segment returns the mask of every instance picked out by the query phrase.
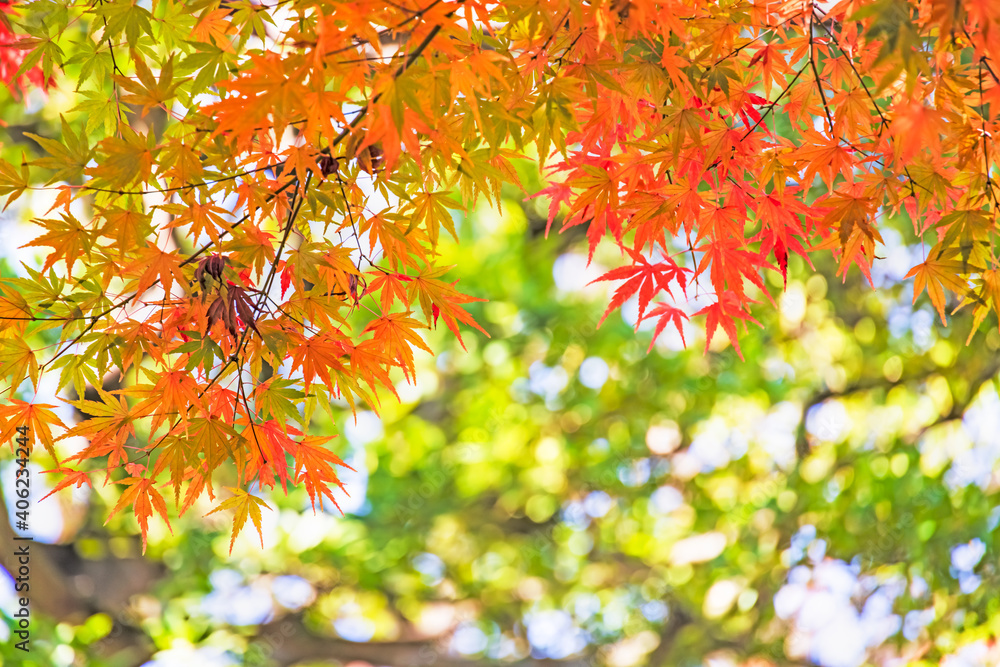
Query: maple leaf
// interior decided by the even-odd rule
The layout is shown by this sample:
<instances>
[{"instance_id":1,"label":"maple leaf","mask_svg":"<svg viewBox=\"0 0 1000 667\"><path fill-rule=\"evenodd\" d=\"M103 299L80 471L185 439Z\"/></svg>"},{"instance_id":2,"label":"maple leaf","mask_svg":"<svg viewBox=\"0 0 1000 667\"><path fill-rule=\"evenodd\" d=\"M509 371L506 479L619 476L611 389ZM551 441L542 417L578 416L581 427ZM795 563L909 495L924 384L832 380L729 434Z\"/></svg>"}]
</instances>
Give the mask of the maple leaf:
<instances>
[{"instance_id":1,"label":"maple leaf","mask_svg":"<svg viewBox=\"0 0 1000 667\"><path fill-rule=\"evenodd\" d=\"M33 313L24 296L16 284L5 281L0 284L0 338L8 337L12 335L22 335L26 329L28 321L33 318Z\"/></svg>"},{"instance_id":2,"label":"maple leaf","mask_svg":"<svg viewBox=\"0 0 1000 667\"><path fill-rule=\"evenodd\" d=\"M307 436L299 444L295 459L296 465L294 474L296 483L302 483L310 499L312 507L315 513L317 498L322 509L324 496L330 499L339 511L340 507L336 500L330 487L331 483L337 485L345 494L349 495L346 489L337 476L333 466L340 466L352 471L354 470L322 445L333 438L327 437Z\"/></svg>"},{"instance_id":3,"label":"maple leaf","mask_svg":"<svg viewBox=\"0 0 1000 667\"><path fill-rule=\"evenodd\" d=\"M374 337L381 345L386 355L395 359L407 378L412 378L415 372L413 353L413 348L419 348L432 355L433 352L420 337L415 330L423 327L420 322L410 317L408 313L392 313L373 320L363 331L373 333Z\"/></svg>"},{"instance_id":4,"label":"maple leaf","mask_svg":"<svg viewBox=\"0 0 1000 667\"><path fill-rule=\"evenodd\" d=\"M281 136L289 119L295 116L301 107L301 101L308 92L302 81L306 73L304 68L287 68L280 55L274 52L265 54L251 54L249 62L236 78L225 81L224 86L229 94L225 99L204 107L204 111L216 120L215 135L231 134L236 137L253 137L254 128L268 125L268 115L274 115L276 135Z\"/></svg>"},{"instance_id":5,"label":"maple leaf","mask_svg":"<svg viewBox=\"0 0 1000 667\"><path fill-rule=\"evenodd\" d=\"M33 350L27 344L23 339L0 339L0 378L8 379L10 387L17 388L26 377L31 379L33 385L37 387L40 369Z\"/></svg>"},{"instance_id":6,"label":"maple leaf","mask_svg":"<svg viewBox=\"0 0 1000 667\"><path fill-rule=\"evenodd\" d=\"M763 260L759 255L745 248L745 242L737 238L727 238L704 244L697 249L704 252L698 266L697 275L709 270L712 283L717 293L731 294L740 300L745 300L744 279L748 280L766 294L768 293L759 272L759 268Z\"/></svg>"},{"instance_id":7,"label":"maple leaf","mask_svg":"<svg viewBox=\"0 0 1000 667\"><path fill-rule=\"evenodd\" d=\"M228 313L235 311L239 316L244 325L259 335L261 334L256 324L254 311L255 305L249 300L244 289L234 285L230 285L227 290L229 304Z\"/></svg>"},{"instance_id":8,"label":"maple leaf","mask_svg":"<svg viewBox=\"0 0 1000 667\"><path fill-rule=\"evenodd\" d=\"M204 401L198 394L198 386L194 379L178 365L173 368L158 375L146 368L140 369L155 385L134 385L128 389L128 394L146 398L135 408L140 411L155 408L150 427L150 432L156 432L163 421L172 413L178 415L186 414L191 407L204 407Z\"/></svg>"},{"instance_id":9,"label":"maple leaf","mask_svg":"<svg viewBox=\"0 0 1000 667\"><path fill-rule=\"evenodd\" d=\"M300 415L295 402L306 397L306 394L294 388L297 383L293 381L275 377L267 380L256 387L254 391L254 398L261 415L273 417L281 423L287 418L299 419Z\"/></svg>"},{"instance_id":10,"label":"maple leaf","mask_svg":"<svg viewBox=\"0 0 1000 667\"><path fill-rule=\"evenodd\" d=\"M290 436L301 436L302 432L292 427L273 419L258 423L248 420L244 422L246 427L242 435L244 439L255 444L263 458L262 462L266 467L265 474L269 475L274 470L277 474L283 489L287 489L288 469L286 462L286 454L290 454L294 458L298 450L298 443ZM261 478L261 486L273 486L273 480Z\"/></svg>"},{"instance_id":11,"label":"maple leaf","mask_svg":"<svg viewBox=\"0 0 1000 667\"><path fill-rule=\"evenodd\" d=\"M388 370L393 361L386 355L380 340L376 339L362 340L351 352L350 356L352 375L342 379L346 381L346 385L364 399L365 395L360 388L360 382L364 382L372 388L375 401L379 399L376 391L379 386L389 390L398 400L399 397L395 390L395 382L390 378ZM354 406L349 395L344 396L354 411ZM342 385L338 385L338 389L342 389ZM374 405L373 410L378 411Z\"/></svg>"},{"instance_id":12,"label":"maple leaf","mask_svg":"<svg viewBox=\"0 0 1000 667\"><path fill-rule=\"evenodd\" d=\"M179 506L179 514L183 515L194 501L189 493L188 502L181 506L180 499L181 488L184 479L190 474L203 480L205 476L195 472L203 466L198 457L200 451L198 441L181 436L173 436L168 433L157 445L158 455L152 473L153 478L157 478L161 473L169 468L170 474L170 483L174 491L174 503Z\"/></svg>"},{"instance_id":13,"label":"maple leaf","mask_svg":"<svg viewBox=\"0 0 1000 667\"><path fill-rule=\"evenodd\" d=\"M86 133L76 134L64 117L60 116L62 131L62 136L60 141L30 133L25 133L37 142L49 153L49 157L39 159L33 162L31 166L37 166L53 170L53 174L48 181L49 185L58 181L73 181L79 178L90 161L94 152L88 145Z\"/></svg>"},{"instance_id":14,"label":"maple leaf","mask_svg":"<svg viewBox=\"0 0 1000 667\"><path fill-rule=\"evenodd\" d=\"M370 282L369 292L380 294L380 305L383 312L389 312L395 303L399 302L405 307L409 306L406 284L411 278L403 274L393 273L382 271L375 271L375 278Z\"/></svg>"},{"instance_id":15,"label":"maple leaf","mask_svg":"<svg viewBox=\"0 0 1000 667\"><path fill-rule=\"evenodd\" d=\"M972 326L966 344L968 345L979 326L985 317L991 310L1000 314L1000 269L988 269L983 271L979 280L975 281L979 288L971 299L966 299L959 306L960 308L970 302L975 302L975 306Z\"/></svg>"},{"instance_id":16,"label":"maple leaf","mask_svg":"<svg viewBox=\"0 0 1000 667\"><path fill-rule=\"evenodd\" d=\"M843 275L846 280L847 269L855 262L870 281L870 265L874 255L874 245L876 241L883 242L880 234L870 221L872 201L870 197L861 192L859 186L852 186L848 191L836 192L824 201L824 206L829 209L824 222L838 231L837 235L832 235L824 242L815 246L813 250L839 248L841 253L838 275Z\"/></svg>"},{"instance_id":17,"label":"maple leaf","mask_svg":"<svg viewBox=\"0 0 1000 667\"><path fill-rule=\"evenodd\" d=\"M470 314L460 307L460 304L486 300L461 294L454 287L457 281L449 284L437 278L454 267L448 266L425 270L416 276L410 277L408 289L408 302L419 302L429 325L440 316L465 349L457 322L461 322L474 327L489 338L489 335L482 327L477 324Z\"/></svg>"},{"instance_id":18,"label":"maple leaf","mask_svg":"<svg viewBox=\"0 0 1000 667\"><path fill-rule=\"evenodd\" d=\"M529 199L534 197L547 196L550 200L545 232L545 236L547 237L557 214L563 204L571 200L573 193L572 188L569 183L561 182L555 182L540 190L536 193L528 197ZM562 169L563 165L559 164L553 167L554 170Z\"/></svg>"},{"instance_id":19,"label":"maple leaf","mask_svg":"<svg viewBox=\"0 0 1000 667\"><path fill-rule=\"evenodd\" d=\"M580 167L586 175L574 178L576 187L586 188L584 192L577 197L570 210L564 229L573 224L581 224L585 210L592 220L588 229L589 251L588 259L592 259L598 243L604 235L606 229L610 229L615 239L620 241L622 233L618 212L620 208L619 195L619 182L613 165L607 160L604 165L584 164Z\"/></svg>"},{"instance_id":20,"label":"maple leaf","mask_svg":"<svg viewBox=\"0 0 1000 667\"><path fill-rule=\"evenodd\" d=\"M232 425L214 416L206 418L202 417L191 418L185 425L187 429L187 434L191 439L197 450L203 454L206 468L211 471L218 467L228 456L240 450L245 439L245 435L238 433Z\"/></svg>"},{"instance_id":21,"label":"maple leaf","mask_svg":"<svg viewBox=\"0 0 1000 667\"><path fill-rule=\"evenodd\" d=\"M946 134L944 114L939 110L926 105L921 101L914 100L908 104L897 104L890 128L894 138L894 150L897 158L908 162L918 151L927 150L933 154L939 152L942 134Z\"/></svg>"},{"instance_id":22,"label":"maple leaf","mask_svg":"<svg viewBox=\"0 0 1000 667\"><path fill-rule=\"evenodd\" d=\"M120 136L108 137L100 142L97 148L100 159L95 166L87 166L86 173L94 178L94 182L110 188L120 188L137 183L145 183L149 181L153 163L158 152L156 147L154 133L150 130L144 137L127 126L122 126Z\"/></svg>"},{"instance_id":23,"label":"maple leaf","mask_svg":"<svg viewBox=\"0 0 1000 667\"><path fill-rule=\"evenodd\" d=\"M22 163L19 171L12 165L4 160L0 160L0 195L6 195L7 199L2 210L6 210L12 203L18 199L29 186L30 173L27 161L22 154Z\"/></svg>"},{"instance_id":24,"label":"maple leaf","mask_svg":"<svg viewBox=\"0 0 1000 667\"><path fill-rule=\"evenodd\" d=\"M906 278L914 277L913 298L914 304L921 293L926 289L929 299L940 317L943 325L947 325L945 314L945 287L962 297L970 292L968 284L959 277L965 270L960 260L933 258L933 250L928 259L914 267L906 274Z\"/></svg>"},{"instance_id":25,"label":"maple leaf","mask_svg":"<svg viewBox=\"0 0 1000 667\"><path fill-rule=\"evenodd\" d=\"M38 502L41 502L63 489L73 486L80 489L85 484L93 490L93 485L90 479L88 471L75 470L71 468L61 467L56 467L58 468L42 471L47 474L52 473L57 473L63 477L53 488L50 492L41 498Z\"/></svg>"},{"instance_id":26,"label":"maple leaf","mask_svg":"<svg viewBox=\"0 0 1000 667\"><path fill-rule=\"evenodd\" d=\"M163 226L166 230L190 225L190 234L197 239L204 232L217 244L221 243L220 231L225 232L232 232L230 224L225 217L231 212L213 203L204 203L192 198L186 198L184 204L166 204L160 208L175 215L172 221Z\"/></svg>"},{"instance_id":27,"label":"maple leaf","mask_svg":"<svg viewBox=\"0 0 1000 667\"><path fill-rule=\"evenodd\" d=\"M29 442L29 450L34 439L40 440L45 448L52 457L57 460L54 448L54 441L50 426L56 426L65 429L63 422L51 409L54 405L30 403L14 398L9 398L10 405L0 405L0 441L10 442L13 449L17 435L17 428L27 426L31 435Z\"/></svg>"},{"instance_id":28,"label":"maple leaf","mask_svg":"<svg viewBox=\"0 0 1000 667\"><path fill-rule=\"evenodd\" d=\"M411 221L406 233L411 232L418 224L423 226L426 230L432 247L438 244L439 229L443 226L457 241L457 235L451 215L447 208L460 208L460 206L449 197L447 192L422 192L413 197L409 208Z\"/></svg>"},{"instance_id":29,"label":"maple leaf","mask_svg":"<svg viewBox=\"0 0 1000 667\"><path fill-rule=\"evenodd\" d=\"M275 260L274 235L255 226L244 224L239 230L230 246L231 251L230 256L231 260L238 265L252 267L256 273L262 274L266 264Z\"/></svg>"},{"instance_id":30,"label":"maple leaf","mask_svg":"<svg viewBox=\"0 0 1000 667\"><path fill-rule=\"evenodd\" d=\"M641 321L652 298L661 290L673 296L669 283L674 282L680 285L682 291L686 290L686 273L691 270L678 266L670 257L664 257L664 261L652 264L640 253L630 249L625 249L637 264L611 270L590 283L614 280L627 280L616 291L598 325L599 328L611 312L622 305L631 296L638 294L638 320Z\"/></svg>"},{"instance_id":31,"label":"maple leaf","mask_svg":"<svg viewBox=\"0 0 1000 667\"><path fill-rule=\"evenodd\" d=\"M228 36L233 27L228 19L232 9L226 7L215 9L206 9L201 15L192 32L192 36L196 41L209 42L218 46L227 51L233 51L233 47L229 40Z\"/></svg>"},{"instance_id":32,"label":"maple leaf","mask_svg":"<svg viewBox=\"0 0 1000 667\"><path fill-rule=\"evenodd\" d=\"M98 225L97 233L99 237L105 237L114 241L113 247L118 251L118 261L124 260L126 254L138 247L144 247L146 237L152 231L151 216L137 209L130 207L124 209L115 205L99 210L98 218L102 224Z\"/></svg>"},{"instance_id":33,"label":"maple leaf","mask_svg":"<svg viewBox=\"0 0 1000 667\"><path fill-rule=\"evenodd\" d=\"M292 369L301 368L304 380L304 388L308 392L312 382L318 377L332 392L335 387L335 383L330 373L330 369L343 369L344 365L340 358L349 353L351 345L345 337L336 335L333 331L327 331L308 338L303 338L297 341L292 350Z\"/></svg>"},{"instance_id":34,"label":"maple leaf","mask_svg":"<svg viewBox=\"0 0 1000 667\"><path fill-rule=\"evenodd\" d=\"M982 211L975 209L959 209L942 214L936 225L939 232L943 232L939 245L939 254L944 249L954 250L960 256L963 263L963 273L974 271L988 263L989 257L985 255L989 231L994 221Z\"/></svg>"},{"instance_id":35,"label":"maple leaf","mask_svg":"<svg viewBox=\"0 0 1000 667\"><path fill-rule=\"evenodd\" d=\"M148 520L154 509L163 519L172 532L167 513L166 505L162 496L153 485L155 481L151 478L137 477L129 477L115 482L128 486L123 492L114 508L109 512L105 525L115 515L127 506L132 505L134 515L139 523L142 539L142 553L145 554L147 546Z\"/></svg>"},{"instance_id":36,"label":"maple leaf","mask_svg":"<svg viewBox=\"0 0 1000 667\"><path fill-rule=\"evenodd\" d=\"M224 501L217 507L206 514L206 516L222 510L234 510L233 527L229 551L230 555L237 536L245 524L249 515L259 535L262 549L263 547L262 521L261 507L271 509L264 500L242 489L226 487L233 495Z\"/></svg>"},{"instance_id":37,"label":"maple leaf","mask_svg":"<svg viewBox=\"0 0 1000 667\"><path fill-rule=\"evenodd\" d=\"M162 286L165 294L170 295L174 280L183 285L187 285L187 280L182 270L183 259L177 252L166 252L153 245L149 245L139 251L139 258L126 268L126 272L132 273L139 272L140 276L134 288L139 295L143 294L157 282Z\"/></svg>"},{"instance_id":38,"label":"maple leaf","mask_svg":"<svg viewBox=\"0 0 1000 667\"><path fill-rule=\"evenodd\" d=\"M773 252L782 275L783 283L783 288L787 290L787 279L788 253L785 245L779 237L774 242Z\"/></svg>"},{"instance_id":39,"label":"maple leaf","mask_svg":"<svg viewBox=\"0 0 1000 667\"><path fill-rule=\"evenodd\" d=\"M658 337L669 323L673 322L685 346L686 346L682 320L689 320L688 316L683 310L665 303L655 304L653 308L645 314L646 319L659 316L647 353L652 350ZM636 323L637 329L643 318L641 318Z\"/></svg>"},{"instance_id":40,"label":"maple leaf","mask_svg":"<svg viewBox=\"0 0 1000 667\"><path fill-rule=\"evenodd\" d=\"M79 461L100 456L108 455L108 477L118 464L129 459L123 447L129 436L135 437L135 423L138 417L146 415L146 408L138 406L134 407L130 406L122 392L118 391L116 397L100 388L96 388L101 401L79 400L69 402L82 412L91 416L68 430L56 440L77 436L88 437L88 446L67 460Z\"/></svg>"},{"instance_id":41,"label":"maple leaf","mask_svg":"<svg viewBox=\"0 0 1000 667\"><path fill-rule=\"evenodd\" d=\"M797 163L804 166L801 183L808 188L818 173L829 190L833 192L835 178L839 175L852 180L855 163L855 150L843 144L836 133L829 137L815 131L805 131L804 136L804 145L795 150L792 156Z\"/></svg>"},{"instance_id":42,"label":"maple leaf","mask_svg":"<svg viewBox=\"0 0 1000 667\"><path fill-rule=\"evenodd\" d=\"M173 55L161 67L159 79L154 78L149 68L141 57L133 57L138 82L120 75L113 76L116 83L131 94L121 96L121 102L142 106L140 116L144 118L151 108L160 107L175 96L177 89L184 83L183 79L175 81L173 73Z\"/></svg>"},{"instance_id":43,"label":"maple leaf","mask_svg":"<svg viewBox=\"0 0 1000 667\"><path fill-rule=\"evenodd\" d=\"M368 232L369 252L374 253L376 247L380 247L385 255L390 266L397 271L406 266L414 268L426 263L429 240L425 231L418 228L408 232L409 226L403 217L390 212L367 217L359 224L360 232Z\"/></svg>"},{"instance_id":44,"label":"maple leaf","mask_svg":"<svg viewBox=\"0 0 1000 667\"><path fill-rule=\"evenodd\" d=\"M92 250L95 235L92 231L85 228L74 216L64 213L61 220L47 219L35 221L49 231L40 237L21 247L41 247L48 246L53 249L47 256L42 268L43 273L59 261L65 261L67 272L71 275L76 262L86 257L89 262L92 256Z\"/></svg>"},{"instance_id":45,"label":"maple leaf","mask_svg":"<svg viewBox=\"0 0 1000 667\"><path fill-rule=\"evenodd\" d=\"M717 327L722 326L739 357L743 361L743 357L739 344L735 320L739 319L743 321L745 328L748 321L763 326L748 313L744 311L737 297L729 292L725 292L717 302L709 305L696 312L695 316L706 315L706 353L710 345Z\"/></svg>"}]
</instances>

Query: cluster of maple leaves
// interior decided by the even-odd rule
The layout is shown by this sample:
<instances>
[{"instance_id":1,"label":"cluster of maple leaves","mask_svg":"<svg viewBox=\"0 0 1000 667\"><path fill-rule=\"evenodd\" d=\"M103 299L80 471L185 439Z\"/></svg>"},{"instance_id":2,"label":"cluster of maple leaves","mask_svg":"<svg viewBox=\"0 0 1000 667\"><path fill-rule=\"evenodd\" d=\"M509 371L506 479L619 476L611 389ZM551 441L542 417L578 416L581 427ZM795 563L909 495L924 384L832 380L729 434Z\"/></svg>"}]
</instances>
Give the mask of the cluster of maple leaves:
<instances>
[{"instance_id":1,"label":"cluster of maple leaves","mask_svg":"<svg viewBox=\"0 0 1000 667\"><path fill-rule=\"evenodd\" d=\"M28 133L45 155L0 165L0 190L8 206L43 180L57 195L32 246L48 249L42 270L0 282L0 375L9 387L0 410L3 437L28 424L54 458L54 437L83 436L88 444L58 465L64 487L125 468L125 490L115 511L131 506L145 535L153 511L168 519L161 477L183 513L222 476L236 494L219 506L237 511L233 538L249 516L259 526L261 502L247 488L302 483L314 503L333 498L340 460L324 446L331 438L305 435L314 410L336 399L377 405L378 393L414 376L414 350L429 350L418 332L441 321L461 339L459 324L477 326L436 251L442 231L456 235L452 214L482 197L498 206L503 183L520 187L516 161L534 158L548 171L549 227L585 225L591 256L602 240L620 247L623 264L600 279L620 282L607 312L637 297L640 321L656 317L655 334L703 314L709 342L719 326L738 349L737 323L753 321L752 304L769 297L764 272L787 272L789 254L837 253L842 275L855 265L868 277L883 217L906 216L926 248L926 259L910 273L944 319L947 295L975 310L975 324L1000 307L1000 280L993 240L996 223L993 135L1000 89L1000 5L989 0L706 1L696 0L329 1L158 0L150 7L122 0L76 3L57 0L4 16L18 34L18 71L0 70L10 84L57 74L78 90L79 102L52 137ZM27 378L58 371L60 387L100 399L72 401L87 418L67 429L48 406L20 401L12 393ZM694 283L709 304L694 314L684 304ZM118 388L101 387L115 373Z\"/></svg>"},{"instance_id":2,"label":"cluster of maple leaves","mask_svg":"<svg viewBox=\"0 0 1000 667\"><path fill-rule=\"evenodd\" d=\"M24 63L24 50L16 47L21 40L14 34L10 21L10 15L14 13L13 7L6 3L0 3L0 81L3 81L9 91L18 97L22 97L30 87L46 89L50 82L50 77L46 77L39 67ZM0 118L0 127L6 127L6 123Z\"/></svg>"}]
</instances>

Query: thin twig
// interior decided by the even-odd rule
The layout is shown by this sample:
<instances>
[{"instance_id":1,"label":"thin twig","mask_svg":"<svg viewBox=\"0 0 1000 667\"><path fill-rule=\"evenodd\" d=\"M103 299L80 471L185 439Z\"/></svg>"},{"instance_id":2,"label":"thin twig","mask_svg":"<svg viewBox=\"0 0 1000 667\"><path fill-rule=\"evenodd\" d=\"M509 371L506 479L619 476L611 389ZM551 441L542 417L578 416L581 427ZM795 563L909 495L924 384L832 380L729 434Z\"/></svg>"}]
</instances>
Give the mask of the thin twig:
<instances>
[{"instance_id":1,"label":"thin twig","mask_svg":"<svg viewBox=\"0 0 1000 667\"><path fill-rule=\"evenodd\" d=\"M814 38L813 19L814 15L810 15L809 23L808 27L809 31L809 38L810 64L814 73L815 81L829 125L829 130L832 136L834 129L834 125L831 113L829 108L827 102L816 63Z\"/></svg>"},{"instance_id":2,"label":"thin twig","mask_svg":"<svg viewBox=\"0 0 1000 667\"><path fill-rule=\"evenodd\" d=\"M820 24L824 29L835 45L847 61L852 71L865 92L868 98L879 117L881 123L878 136L881 137L882 129L889 129L889 124L866 84L863 78L856 68L852 58L841 45L831 30L827 28L824 22L820 19ZM914 186L918 186L932 193L930 189L916 183L909 172L908 167L904 165L903 170L909 182L912 197L916 200L917 198Z\"/></svg>"}]
</instances>

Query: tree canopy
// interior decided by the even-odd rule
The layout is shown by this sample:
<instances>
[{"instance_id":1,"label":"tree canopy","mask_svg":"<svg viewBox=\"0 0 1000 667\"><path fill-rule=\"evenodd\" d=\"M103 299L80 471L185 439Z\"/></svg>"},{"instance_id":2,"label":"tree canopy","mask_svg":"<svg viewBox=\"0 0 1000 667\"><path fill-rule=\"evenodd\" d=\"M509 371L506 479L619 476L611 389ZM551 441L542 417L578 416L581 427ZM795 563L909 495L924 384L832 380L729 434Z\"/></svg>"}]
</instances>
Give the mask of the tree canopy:
<instances>
[{"instance_id":1,"label":"tree canopy","mask_svg":"<svg viewBox=\"0 0 1000 667\"><path fill-rule=\"evenodd\" d=\"M5 80L0 180L7 220L28 220L35 229L5 261L0 286L0 433L9 442L25 426L54 477L52 500L88 496L100 510L79 510L73 568L92 581L98 568L150 565L91 521L138 534L172 574L158 584L88 593L76 583L40 604L77 630L51 629L52 663L142 660L183 640L226 659L427 664L470 656L501 660L569 659L610 664L778 664L807 660L831 666L941 659L960 651L995 652L996 568L980 561L996 546L994 397L998 285L993 141L1000 6L990 2L528 2L108 1L85 3L40 0L0 8L0 74ZM233 595L262 602L273 584L267 615L227 616ZM229 553L242 554L238 569L222 567ZM129 615L111 611L132 598Z\"/></svg>"}]
</instances>

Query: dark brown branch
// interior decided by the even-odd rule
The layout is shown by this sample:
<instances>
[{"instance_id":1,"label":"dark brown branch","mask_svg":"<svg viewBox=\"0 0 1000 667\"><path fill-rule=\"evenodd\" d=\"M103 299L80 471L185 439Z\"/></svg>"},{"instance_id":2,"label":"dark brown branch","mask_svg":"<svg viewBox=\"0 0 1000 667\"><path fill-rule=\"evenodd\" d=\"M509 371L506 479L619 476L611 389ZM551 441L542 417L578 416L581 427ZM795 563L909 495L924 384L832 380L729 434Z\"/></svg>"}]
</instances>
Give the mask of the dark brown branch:
<instances>
[{"instance_id":1,"label":"dark brown branch","mask_svg":"<svg viewBox=\"0 0 1000 667\"><path fill-rule=\"evenodd\" d=\"M683 629L692 623L694 619L684 610L676 604L670 604L669 609L669 617L659 634L659 643L649 656L647 664L651 667L666 667L672 664L669 659L676 642L677 637Z\"/></svg>"},{"instance_id":2,"label":"dark brown branch","mask_svg":"<svg viewBox=\"0 0 1000 667\"><path fill-rule=\"evenodd\" d=\"M829 124L829 130L832 136L834 129L834 124L830 110L823 89L821 80L816 63L813 23L813 15L810 15L809 23L808 27L809 31L809 56L810 64L814 74L816 86Z\"/></svg>"},{"instance_id":3,"label":"dark brown branch","mask_svg":"<svg viewBox=\"0 0 1000 667\"><path fill-rule=\"evenodd\" d=\"M984 385L995 377L1000 370L1000 362L995 362L986 366L974 380L965 399L961 401L953 402L952 406L948 413L940 416L932 422L924 426L906 440L916 444L927 432L940 425L963 418L965 413Z\"/></svg>"},{"instance_id":4,"label":"dark brown branch","mask_svg":"<svg viewBox=\"0 0 1000 667\"><path fill-rule=\"evenodd\" d=\"M104 612L113 619L112 631L95 646L104 656L115 656L115 663L127 667L136 667L149 660L153 652L152 642L139 627L139 623L123 612L132 596L147 591L152 584L165 573L163 565L141 558L120 558L110 557L98 560L81 559L72 547L16 540L2 494L0 492L0 564L17 579L19 565L15 551L19 546L29 545L30 563L30 603L33 613L40 613L59 621L78 625L97 612Z\"/></svg>"},{"instance_id":5,"label":"dark brown branch","mask_svg":"<svg viewBox=\"0 0 1000 667\"><path fill-rule=\"evenodd\" d=\"M892 381L882 378L864 378L840 391L824 390L814 395L803 405L796 438L796 454L800 460L809 454L809 448L805 425L808 414L813 408L832 398L838 398L874 390L888 390L901 385L907 385L922 382L942 371L938 368L930 368L921 372ZM982 386L996 376L1000 369L1000 361L995 361L986 365L978 374L968 395L965 400L954 404L951 410L933 423L926 426L914 437L914 441L934 426L956 419L962 416Z\"/></svg>"},{"instance_id":6,"label":"dark brown branch","mask_svg":"<svg viewBox=\"0 0 1000 667\"><path fill-rule=\"evenodd\" d=\"M484 661L480 659L465 659L451 655L444 643L434 640L359 643L313 633L304 624L299 616L292 616L261 626L246 655L270 660L282 666L289 666L308 661L332 660L344 664L355 661L390 667L481 667ZM517 661L504 663L504 667L594 667L593 655L585 654L579 657L562 660L527 658Z\"/></svg>"}]
</instances>

